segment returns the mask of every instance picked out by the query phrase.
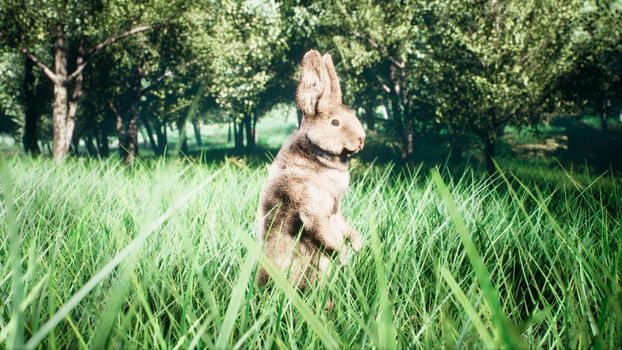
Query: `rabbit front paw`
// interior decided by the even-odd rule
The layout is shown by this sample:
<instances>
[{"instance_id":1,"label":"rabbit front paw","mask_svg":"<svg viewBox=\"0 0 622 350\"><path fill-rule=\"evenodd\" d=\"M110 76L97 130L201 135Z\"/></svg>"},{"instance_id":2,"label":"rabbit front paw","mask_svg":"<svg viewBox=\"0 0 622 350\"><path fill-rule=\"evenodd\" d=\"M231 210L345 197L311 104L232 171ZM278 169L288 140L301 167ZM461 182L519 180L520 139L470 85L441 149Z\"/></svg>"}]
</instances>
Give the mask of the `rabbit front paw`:
<instances>
[{"instance_id":1,"label":"rabbit front paw","mask_svg":"<svg viewBox=\"0 0 622 350\"><path fill-rule=\"evenodd\" d=\"M363 242L361 236L359 232L353 229L351 229L349 240L352 248L355 252L359 252L361 250Z\"/></svg>"}]
</instances>

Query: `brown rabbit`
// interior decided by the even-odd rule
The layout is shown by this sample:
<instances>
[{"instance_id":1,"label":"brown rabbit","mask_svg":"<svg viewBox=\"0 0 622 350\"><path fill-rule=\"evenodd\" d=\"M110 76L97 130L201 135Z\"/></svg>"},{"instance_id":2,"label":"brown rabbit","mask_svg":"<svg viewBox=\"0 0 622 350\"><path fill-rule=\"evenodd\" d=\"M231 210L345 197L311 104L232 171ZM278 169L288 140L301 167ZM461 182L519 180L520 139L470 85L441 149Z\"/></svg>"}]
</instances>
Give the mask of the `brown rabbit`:
<instances>
[{"instance_id":1,"label":"brown rabbit","mask_svg":"<svg viewBox=\"0 0 622 350\"><path fill-rule=\"evenodd\" d=\"M296 96L297 105L303 114L302 124L285 142L271 165L267 182L260 197L259 218L259 238L263 243L265 253L284 273L288 273L291 283L302 289L307 283L316 281L320 274L328 272L332 253L338 253L343 263L346 250L344 239L349 240L354 251L360 251L362 243L360 234L347 223L341 212L340 203L349 185L348 158L363 148L365 132L357 117L342 103L342 95L337 75L330 54L322 56L318 51L312 50L305 54L301 66L301 75ZM258 274L259 285L264 285L268 279L267 271L261 269Z\"/></svg>"}]
</instances>

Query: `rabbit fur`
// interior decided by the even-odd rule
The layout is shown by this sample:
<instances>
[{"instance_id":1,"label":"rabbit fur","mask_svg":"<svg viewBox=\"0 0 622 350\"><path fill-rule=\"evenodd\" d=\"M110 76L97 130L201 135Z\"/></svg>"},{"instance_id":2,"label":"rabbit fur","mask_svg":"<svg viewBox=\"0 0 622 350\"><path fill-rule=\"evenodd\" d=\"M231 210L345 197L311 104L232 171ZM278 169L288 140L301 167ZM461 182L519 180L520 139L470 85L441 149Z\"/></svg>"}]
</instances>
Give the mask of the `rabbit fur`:
<instances>
[{"instance_id":1,"label":"rabbit fur","mask_svg":"<svg viewBox=\"0 0 622 350\"><path fill-rule=\"evenodd\" d=\"M301 73L296 95L297 106L303 115L302 124L285 141L270 167L267 181L260 197L259 216L259 240L263 242L263 249L268 258L277 265L280 270L289 275L289 281L300 289L315 281L330 270L332 254L337 254L343 264L347 248L343 241L349 240L353 251L360 251L362 243L360 234L347 223L342 214L340 202L349 185L348 161L350 156L363 148L365 133L360 121L342 102L342 95L337 75L330 54L321 55L318 51L310 50L305 54L301 64ZM258 273L258 285L264 285L268 279L267 271L260 269Z\"/></svg>"}]
</instances>

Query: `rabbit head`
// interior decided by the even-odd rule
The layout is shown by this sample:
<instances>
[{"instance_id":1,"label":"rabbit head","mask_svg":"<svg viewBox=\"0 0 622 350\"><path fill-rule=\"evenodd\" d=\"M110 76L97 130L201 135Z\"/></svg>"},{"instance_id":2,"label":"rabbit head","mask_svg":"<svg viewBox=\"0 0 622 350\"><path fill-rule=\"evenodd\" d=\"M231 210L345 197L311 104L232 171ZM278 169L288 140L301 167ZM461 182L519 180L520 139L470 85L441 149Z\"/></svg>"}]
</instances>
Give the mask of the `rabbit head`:
<instances>
[{"instance_id":1,"label":"rabbit head","mask_svg":"<svg viewBox=\"0 0 622 350\"><path fill-rule=\"evenodd\" d=\"M301 64L301 75L296 94L297 105L303 114L300 130L313 145L330 154L343 156L358 152L363 148L365 136L364 130L356 115L342 103L342 94L339 82L331 56L327 53L322 57L318 51L310 50L305 54Z\"/></svg>"}]
</instances>

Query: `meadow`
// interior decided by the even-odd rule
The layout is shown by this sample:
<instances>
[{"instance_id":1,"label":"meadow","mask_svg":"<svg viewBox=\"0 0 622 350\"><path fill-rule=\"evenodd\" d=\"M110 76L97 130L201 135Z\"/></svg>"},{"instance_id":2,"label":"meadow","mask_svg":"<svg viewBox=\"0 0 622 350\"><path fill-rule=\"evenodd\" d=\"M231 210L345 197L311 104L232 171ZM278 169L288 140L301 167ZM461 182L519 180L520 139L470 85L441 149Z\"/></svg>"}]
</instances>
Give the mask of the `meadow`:
<instances>
[{"instance_id":1,"label":"meadow","mask_svg":"<svg viewBox=\"0 0 622 350\"><path fill-rule=\"evenodd\" d=\"M260 291L253 280L259 264L270 267L255 241L257 204L271 154L295 126L295 115L265 117L259 125L259 157L231 157L226 124L204 126L205 149L183 158L154 159L147 153L134 167L126 168L116 159L71 158L60 164L46 158L5 156L2 176L0 293L5 297L0 310L0 343L9 348L232 348L294 348L515 347L620 347L622 312L620 278L622 251L622 179L613 172L565 168L558 162L543 163L543 158L501 158L497 177L489 178L475 168L425 165L398 167L390 163L364 161L369 155L352 160L352 186L344 202L345 214L364 235L365 247L332 275L328 283L298 294L277 270L272 286ZM539 133L509 132L525 144L556 136L560 129L552 127ZM336 304L332 311L325 310L328 297ZM169 155L177 153L174 137Z\"/></svg>"},{"instance_id":2,"label":"meadow","mask_svg":"<svg viewBox=\"0 0 622 350\"><path fill-rule=\"evenodd\" d=\"M271 268L255 243L257 200L267 167L230 160L208 165L188 160L148 161L128 169L115 160L70 159L59 166L49 159L4 158L0 259L0 294L5 296L0 311L0 341L5 347L48 348L300 348L511 347L621 347L622 180L611 175L597 176L553 170L543 173L510 166L492 180L475 171L452 172L353 162L353 182L344 204L345 214L364 235L364 249L331 276L328 283L299 294L277 273L271 286L259 291L254 282L257 263ZM328 297L334 299L334 310L325 311L325 304ZM13 328L15 320L23 320L23 327Z\"/></svg>"}]
</instances>

